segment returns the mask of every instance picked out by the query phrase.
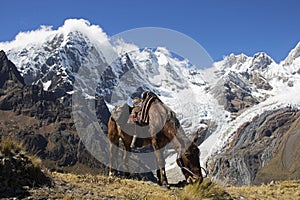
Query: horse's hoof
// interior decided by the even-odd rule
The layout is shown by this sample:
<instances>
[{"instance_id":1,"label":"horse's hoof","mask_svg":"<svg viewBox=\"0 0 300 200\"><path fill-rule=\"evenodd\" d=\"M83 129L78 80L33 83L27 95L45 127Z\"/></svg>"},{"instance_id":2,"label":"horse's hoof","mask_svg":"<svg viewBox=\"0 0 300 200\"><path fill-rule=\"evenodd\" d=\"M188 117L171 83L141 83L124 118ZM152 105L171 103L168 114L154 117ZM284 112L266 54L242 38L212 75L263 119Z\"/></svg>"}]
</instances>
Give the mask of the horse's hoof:
<instances>
[{"instance_id":1,"label":"horse's hoof","mask_svg":"<svg viewBox=\"0 0 300 200\"><path fill-rule=\"evenodd\" d=\"M128 179L131 178L131 174L129 172L125 172L124 175L124 177Z\"/></svg>"},{"instance_id":2,"label":"horse's hoof","mask_svg":"<svg viewBox=\"0 0 300 200\"><path fill-rule=\"evenodd\" d=\"M162 186L163 187L167 189L170 189L170 185L166 183L163 183Z\"/></svg>"},{"instance_id":3,"label":"horse's hoof","mask_svg":"<svg viewBox=\"0 0 300 200\"><path fill-rule=\"evenodd\" d=\"M109 177L113 177L114 175L114 173L113 172L109 172Z\"/></svg>"},{"instance_id":4,"label":"horse's hoof","mask_svg":"<svg viewBox=\"0 0 300 200\"><path fill-rule=\"evenodd\" d=\"M170 189L170 185L168 184L167 184L162 187L165 187L166 189Z\"/></svg>"}]
</instances>

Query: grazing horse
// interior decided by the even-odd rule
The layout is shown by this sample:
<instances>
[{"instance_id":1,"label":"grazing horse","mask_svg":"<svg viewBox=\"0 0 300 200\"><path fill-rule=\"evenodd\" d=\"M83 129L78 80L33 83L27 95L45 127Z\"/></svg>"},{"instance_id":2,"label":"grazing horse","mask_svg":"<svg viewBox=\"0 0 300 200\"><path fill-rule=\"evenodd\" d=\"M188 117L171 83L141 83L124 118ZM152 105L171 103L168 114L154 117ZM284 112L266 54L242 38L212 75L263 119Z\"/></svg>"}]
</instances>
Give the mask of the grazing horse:
<instances>
[{"instance_id":1,"label":"grazing horse","mask_svg":"<svg viewBox=\"0 0 300 200\"><path fill-rule=\"evenodd\" d=\"M193 141L189 141L185 136L182 128L174 112L168 107L160 101L156 100L151 105L149 109L149 123L143 134L144 134L142 138L138 133L136 137L127 133L134 131L134 126L139 126L132 123L128 122L128 114L131 108L126 104L128 111L126 112L122 112L121 111L117 121L113 111L108 123L108 138L110 142L110 176L114 171L112 165L113 165L116 149L119 143L119 139L121 138L125 149L123 157L123 161L124 169L128 169L126 152L130 152L133 145L132 146L133 139L136 147L140 147L148 145L152 145L157 163L157 170L158 184L169 187L165 171L165 161L163 157L163 149L167 144L171 142L178 155L176 162L178 164L188 183L198 181L201 183L203 179L199 159L199 150L196 144L197 137L195 137Z\"/></svg>"}]
</instances>

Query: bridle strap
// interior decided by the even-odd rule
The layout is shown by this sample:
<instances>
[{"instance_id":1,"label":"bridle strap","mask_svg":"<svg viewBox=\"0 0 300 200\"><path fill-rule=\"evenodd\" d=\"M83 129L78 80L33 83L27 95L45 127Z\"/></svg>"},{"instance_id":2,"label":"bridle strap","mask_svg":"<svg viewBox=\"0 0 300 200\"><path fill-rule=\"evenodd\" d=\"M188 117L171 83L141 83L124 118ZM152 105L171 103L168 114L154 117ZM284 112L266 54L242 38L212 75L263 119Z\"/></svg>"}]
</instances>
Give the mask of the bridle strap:
<instances>
[{"instance_id":1,"label":"bridle strap","mask_svg":"<svg viewBox=\"0 0 300 200\"><path fill-rule=\"evenodd\" d=\"M191 174L193 177L200 178L200 177L184 166L183 161L181 156L181 152L180 154L179 152L177 158L179 167L184 170Z\"/></svg>"}]
</instances>

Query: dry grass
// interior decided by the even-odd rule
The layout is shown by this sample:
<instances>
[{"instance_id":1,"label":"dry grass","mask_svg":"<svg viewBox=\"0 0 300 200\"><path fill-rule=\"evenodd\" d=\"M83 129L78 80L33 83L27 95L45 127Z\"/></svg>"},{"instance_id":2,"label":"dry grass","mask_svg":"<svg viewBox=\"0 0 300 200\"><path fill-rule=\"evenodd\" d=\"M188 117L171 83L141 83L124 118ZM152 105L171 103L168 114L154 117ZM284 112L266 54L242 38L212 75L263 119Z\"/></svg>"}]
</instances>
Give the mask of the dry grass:
<instances>
[{"instance_id":1,"label":"dry grass","mask_svg":"<svg viewBox=\"0 0 300 200\"><path fill-rule=\"evenodd\" d=\"M173 187L169 190L151 182L142 181L118 178L119 177L110 177L102 175L85 175L65 174L54 172L49 172L54 182L54 186L51 188L32 189L30 192L33 198L41 199L44 197L54 199L107 199L155 199L193 200L208 199L213 200L240 199L255 200L286 199L300 199L300 180L296 181L285 181L272 183L267 185L255 186L233 187L222 187L214 183L207 179L201 184L189 185L183 188Z\"/></svg>"},{"instance_id":2,"label":"dry grass","mask_svg":"<svg viewBox=\"0 0 300 200\"><path fill-rule=\"evenodd\" d=\"M213 199L216 200L222 200L231 199L230 195L224 190L226 189L210 181L210 179L206 179L200 184L195 184L186 186L183 191L179 194L179 199L190 200Z\"/></svg>"},{"instance_id":3,"label":"dry grass","mask_svg":"<svg viewBox=\"0 0 300 200\"><path fill-rule=\"evenodd\" d=\"M0 146L0 150L3 154L7 156L11 156L18 153L23 150L23 146L22 143L19 143L15 141L10 137L2 137L1 140Z\"/></svg>"},{"instance_id":4,"label":"dry grass","mask_svg":"<svg viewBox=\"0 0 300 200\"><path fill-rule=\"evenodd\" d=\"M61 193L59 191L55 194L55 198L68 199L79 199L83 198L90 199L155 199L177 199L176 195L174 194L174 190L168 190L155 184L151 182L140 181L127 179L123 179L116 177L110 177L99 175L95 176L91 175L84 175L64 174L53 172L51 175L57 184L55 185L61 185L61 183L65 183L66 187L71 188L68 193L63 192L69 189L63 189Z\"/></svg>"},{"instance_id":5,"label":"dry grass","mask_svg":"<svg viewBox=\"0 0 300 200\"><path fill-rule=\"evenodd\" d=\"M16 141L12 138L8 136L3 136L1 139L0 146L0 150L4 155L8 156L12 156L17 154L21 152L21 153L26 155L31 161L34 167L37 168L41 168L42 162L42 161L37 155L33 155L25 151L25 149L22 142L18 142Z\"/></svg>"},{"instance_id":6,"label":"dry grass","mask_svg":"<svg viewBox=\"0 0 300 200\"><path fill-rule=\"evenodd\" d=\"M41 158L35 155L28 155L28 156L32 163L34 167L34 168L39 169L41 169L42 165L42 161Z\"/></svg>"},{"instance_id":7,"label":"dry grass","mask_svg":"<svg viewBox=\"0 0 300 200\"><path fill-rule=\"evenodd\" d=\"M227 190L231 195L234 199L239 199L243 198L248 200L261 199L267 200L276 199L291 199L295 200L300 199L300 180L296 180L292 181L282 181L259 186L251 186L235 187L231 187L227 188Z\"/></svg>"},{"instance_id":8,"label":"dry grass","mask_svg":"<svg viewBox=\"0 0 300 200\"><path fill-rule=\"evenodd\" d=\"M127 179L123 179L115 177L83 175L52 173L52 176L67 184L72 188L77 188L77 192L71 192L67 194L57 194L57 197L65 199L71 199L82 198L81 194L85 193L86 199L110 198L115 199L181 199L189 200L204 199L282 199L300 199L300 181L286 181L273 183L268 185L256 186L232 187L222 187L214 183L207 179L201 184L189 185L182 189L173 187L169 190L150 182L140 181Z\"/></svg>"}]
</instances>

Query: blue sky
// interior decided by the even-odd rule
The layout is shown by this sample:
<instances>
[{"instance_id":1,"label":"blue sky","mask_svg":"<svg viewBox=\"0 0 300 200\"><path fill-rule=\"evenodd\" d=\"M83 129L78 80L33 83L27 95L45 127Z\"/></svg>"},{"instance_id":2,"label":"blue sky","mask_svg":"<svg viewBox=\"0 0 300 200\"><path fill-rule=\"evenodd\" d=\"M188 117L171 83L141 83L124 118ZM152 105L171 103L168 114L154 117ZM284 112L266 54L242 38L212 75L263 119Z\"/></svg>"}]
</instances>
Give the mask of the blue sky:
<instances>
[{"instance_id":1,"label":"blue sky","mask_svg":"<svg viewBox=\"0 0 300 200\"><path fill-rule=\"evenodd\" d=\"M92 23L101 26L104 31L109 35L113 35L130 29L142 27L160 27L172 29L188 35L202 45L215 61L221 60L226 55L233 53L237 54L242 53L251 56L257 52L264 51L278 62L286 57L288 53L300 40L300 17L299 13L300 3L298 0L281 0L265 1L253 0L249 1L245 0L209 0L205 1L197 0L100 0L53 0L49 1L39 0L28 0L26 1L16 0L1 1L0 36L0 42L13 40L17 33L21 31L28 31L37 29L41 25L50 25L55 29L63 24L66 18L84 18Z\"/></svg>"}]
</instances>

